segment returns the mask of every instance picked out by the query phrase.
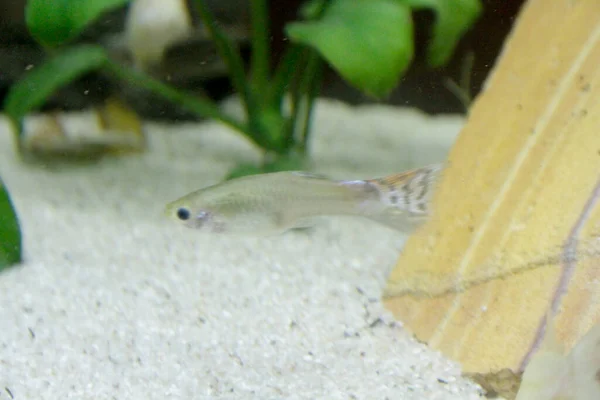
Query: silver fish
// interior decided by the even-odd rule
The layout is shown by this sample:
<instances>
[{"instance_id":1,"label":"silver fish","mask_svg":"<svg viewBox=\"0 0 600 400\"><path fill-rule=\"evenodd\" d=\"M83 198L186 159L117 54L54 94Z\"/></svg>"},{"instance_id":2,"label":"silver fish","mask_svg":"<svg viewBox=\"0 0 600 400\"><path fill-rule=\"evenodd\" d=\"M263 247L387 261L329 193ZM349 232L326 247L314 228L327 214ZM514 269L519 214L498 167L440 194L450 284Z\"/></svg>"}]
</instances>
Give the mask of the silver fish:
<instances>
[{"instance_id":1,"label":"silver fish","mask_svg":"<svg viewBox=\"0 0 600 400\"><path fill-rule=\"evenodd\" d=\"M207 187L191 193L167 205L165 214L188 227L214 233L226 233L260 235L278 234L290 229L311 226L316 218L327 216L356 216L370 219L403 232L410 233L429 215L429 204L434 185L441 170L441 164L421 168L377 179L357 180L332 180L325 177L302 172L280 172L242 177Z\"/></svg>"}]
</instances>

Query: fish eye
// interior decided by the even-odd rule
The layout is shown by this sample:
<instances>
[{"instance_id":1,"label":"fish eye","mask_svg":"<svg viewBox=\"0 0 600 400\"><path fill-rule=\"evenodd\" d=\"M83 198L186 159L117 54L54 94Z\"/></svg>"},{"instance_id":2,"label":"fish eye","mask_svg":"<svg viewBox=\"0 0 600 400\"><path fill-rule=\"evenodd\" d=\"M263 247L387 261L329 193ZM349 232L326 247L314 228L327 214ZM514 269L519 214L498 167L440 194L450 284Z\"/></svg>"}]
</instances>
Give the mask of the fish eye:
<instances>
[{"instance_id":1,"label":"fish eye","mask_svg":"<svg viewBox=\"0 0 600 400\"><path fill-rule=\"evenodd\" d=\"M179 208L176 213L176 214L179 219L184 221L189 219L190 217L190 212L188 209L184 208Z\"/></svg>"}]
</instances>

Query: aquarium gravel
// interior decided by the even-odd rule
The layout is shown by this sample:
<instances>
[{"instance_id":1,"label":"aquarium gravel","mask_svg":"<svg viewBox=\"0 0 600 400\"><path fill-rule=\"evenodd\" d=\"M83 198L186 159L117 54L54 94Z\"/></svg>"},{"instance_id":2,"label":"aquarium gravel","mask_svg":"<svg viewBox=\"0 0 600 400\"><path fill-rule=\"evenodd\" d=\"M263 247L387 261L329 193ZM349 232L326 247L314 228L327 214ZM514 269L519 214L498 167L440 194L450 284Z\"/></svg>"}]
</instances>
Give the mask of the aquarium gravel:
<instances>
[{"instance_id":1,"label":"aquarium gravel","mask_svg":"<svg viewBox=\"0 0 600 400\"><path fill-rule=\"evenodd\" d=\"M390 229L362 220L330 219L313 229L266 238L205 235L171 223L162 216L163 206L170 200L189 191L219 181L236 163L258 161L258 153L245 141L217 123L147 124L149 150L145 154L105 159L96 164L47 168L22 164L15 153L7 122L0 124L0 170L14 200L24 231L25 263L0 274L0 399L391 399L479 399L482 389L460 376L460 367L412 338L379 302L383 285L406 238ZM314 137L315 171L337 178L371 177L443 160L464 120L458 116L429 118L418 112L388 107L351 108L338 102L321 100L317 106Z\"/></svg>"}]
</instances>

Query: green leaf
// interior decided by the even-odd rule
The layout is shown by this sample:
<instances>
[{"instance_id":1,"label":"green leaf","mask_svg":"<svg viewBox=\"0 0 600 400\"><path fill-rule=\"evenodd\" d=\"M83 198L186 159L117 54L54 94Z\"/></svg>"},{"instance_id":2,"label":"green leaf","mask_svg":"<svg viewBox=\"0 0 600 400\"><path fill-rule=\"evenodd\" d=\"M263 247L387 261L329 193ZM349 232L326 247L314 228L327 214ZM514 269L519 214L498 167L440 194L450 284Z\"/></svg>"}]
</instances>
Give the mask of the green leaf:
<instances>
[{"instance_id":1,"label":"green leaf","mask_svg":"<svg viewBox=\"0 0 600 400\"><path fill-rule=\"evenodd\" d=\"M34 68L11 87L6 97L4 105L5 111L10 118L18 125L26 114L42 105L56 90L84 74L100 67L106 62L107 57L102 47L90 45L84 45L71 48L59 53L44 63Z\"/></svg>"},{"instance_id":2,"label":"green leaf","mask_svg":"<svg viewBox=\"0 0 600 400\"><path fill-rule=\"evenodd\" d=\"M0 271L8 267L21 261L21 234L15 211L7 191L0 179Z\"/></svg>"},{"instance_id":3,"label":"green leaf","mask_svg":"<svg viewBox=\"0 0 600 400\"><path fill-rule=\"evenodd\" d=\"M91 23L104 13L116 8L128 4L130 0L28 0L25 10L26 23L29 31L36 41L45 46L54 47L65 43L77 37Z\"/></svg>"},{"instance_id":4,"label":"green leaf","mask_svg":"<svg viewBox=\"0 0 600 400\"><path fill-rule=\"evenodd\" d=\"M411 62L413 55L413 35L411 14L408 5L398 0L333 0L320 20L290 23L286 28L287 34L292 40L316 49L338 72L347 81L369 95L380 97L387 95L397 84L402 74Z\"/></svg>"},{"instance_id":5,"label":"green leaf","mask_svg":"<svg viewBox=\"0 0 600 400\"><path fill-rule=\"evenodd\" d=\"M402 0L413 9L417 10L428 8L436 13L436 21L433 28L433 37L428 47L428 64L433 67L438 67L447 63L452 55L458 42L465 32L470 28L480 15L482 11L482 6L479 0Z\"/></svg>"},{"instance_id":6,"label":"green leaf","mask_svg":"<svg viewBox=\"0 0 600 400\"><path fill-rule=\"evenodd\" d=\"M326 5L327 0L311 0L300 6L299 14L305 19L309 19L316 18L319 14L320 10Z\"/></svg>"}]
</instances>

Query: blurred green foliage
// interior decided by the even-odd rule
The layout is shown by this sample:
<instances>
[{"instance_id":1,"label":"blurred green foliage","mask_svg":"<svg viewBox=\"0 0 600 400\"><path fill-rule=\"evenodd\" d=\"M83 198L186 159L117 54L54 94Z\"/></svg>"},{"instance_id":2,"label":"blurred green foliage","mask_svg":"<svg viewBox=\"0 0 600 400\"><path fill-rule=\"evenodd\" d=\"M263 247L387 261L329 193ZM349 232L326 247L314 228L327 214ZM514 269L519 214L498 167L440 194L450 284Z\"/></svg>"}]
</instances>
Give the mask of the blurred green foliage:
<instances>
[{"instance_id":1,"label":"blurred green foliage","mask_svg":"<svg viewBox=\"0 0 600 400\"><path fill-rule=\"evenodd\" d=\"M12 265L20 262L22 257L21 252L21 232L15 211L8 193L2 181L0 179L0 271Z\"/></svg>"},{"instance_id":2,"label":"blurred green foliage","mask_svg":"<svg viewBox=\"0 0 600 400\"><path fill-rule=\"evenodd\" d=\"M290 23L285 30L291 43L274 71L269 66L270 48L267 0L250 0L252 31L252 52L250 73L246 73L241 55L232 40L225 35L203 0L193 0L203 24L211 35L221 57L228 66L231 80L245 107L246 116L242 121L226 115L209 99L188 94L141 72L112 61L101 46L79 45L68 46L87 26L109 10L128 4L131 0L29 0L26 6L26 21L30 33L49 53L47 62L34 68L12 87L4 106L20 133L22 117L40 106L59 87L87 72L98 69L151 91L201 116L218 120L241 133L264 152L264 162L259 166L241 166L232 172L232 176L290 168L303 164L309 145L313 104L318 92L323 61L327 62L350 84L367 94L380 99L392 91L413 59L414 47L411 11L425 9L434 11L436 18L427 54L430 66L437 67L447 62L459 40L481 13L480 0L309 0L300 11L302 20ZM292 112L285 112L283 101L288 94Z\"/></svg>"},{"instance_id":3,"label":"blurred green foliage","mask_svg":"<svg viewBox=\"0 0 600 400\"><path fill-rule=\"evenodd\" d=\"M130 0L28 0L25 9L25 17L27 26L30 33L37 42L46 47L55 47L69 42L77 38L84 30L90 24L103 14L111 10L128 4Z\"/></svg>"},{"instance_id":4,"label":"blurred green foliage","mask_svg":"<svg viewBox=\"0 0 600 400\"><path fill-rule=\"evenodd\" d=\"M38 108L58 89L84 74L93 70L100 68L107 59L104 51L101 47L90 45L83 45L64 49L58 52L45 63L33 69L27 75L26 79L16 82L11 88L5 101L5 111L9 117L15 121L21 121L27 113Z\"/></svg>"},{"instance_id":5,"label":"blurred green foliage","mask_svg":"<svg viewBox=\"0 0 600 400\"><path fill-rule=\"evenodd\" d=\"M291 40L315 49L343 78L367 94L377 97L384 97L393 89L412 60L413 52L413 31L410 8L401 2L386 0L338 0L332 2L322 17L317 19L292 23L287 26L287 33Z\"/></svg>"},{"instance_id":6,"label":"blurred green foliage","mask_svg":"<svg viewBox=\"0 0 600 400\"><path fill-rule=\"evenodd\" d=\"M436 14L436 21L433 27L432 38L427 50L428 62L431 67L440 67L449 61L458 42L463 35L474 23L482 12L482 6L479 0L403 0L411 9L416 10L428 9L432 11Z\"/></svg>"}]
</instances>

